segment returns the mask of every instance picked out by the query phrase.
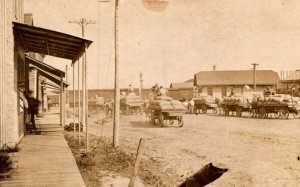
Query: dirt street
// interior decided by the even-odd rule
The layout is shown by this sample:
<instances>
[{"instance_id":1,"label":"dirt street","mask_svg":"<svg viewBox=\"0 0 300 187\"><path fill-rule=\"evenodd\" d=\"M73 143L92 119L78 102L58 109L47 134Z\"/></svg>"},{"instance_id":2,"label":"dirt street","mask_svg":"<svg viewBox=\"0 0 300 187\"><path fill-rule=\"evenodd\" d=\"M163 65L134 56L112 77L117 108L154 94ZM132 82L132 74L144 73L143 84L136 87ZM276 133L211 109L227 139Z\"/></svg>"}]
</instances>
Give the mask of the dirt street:
<instances>
[{"instance_id":1,"label":"dirt street","mask_svg":"<svg viewBox=\"0 0 300 187\"><path fill-rule=\"evenodd\" d=\"M300 154L300 119L295 119L283 120L228 117L207 114L205 115L184 115L184 127L178 128L175 121L173 126L166 127L162 128L148 123L144 115L124 116L121 117L120 137L120 145L126 145L134 152L141 137L146 140L145 151L144 157L148 159L160 160L165 166L160 173L168 175L168 169L175 170L182 180L210 162L217 166L230 169L222 177L209 186L300 186L300 161L296 159ZM101 123L95 123L97 117L89 117L90 125L90 133L99 136L112 137L112 120L106 121L101 126Z\"/></svg>"}]
</instances>

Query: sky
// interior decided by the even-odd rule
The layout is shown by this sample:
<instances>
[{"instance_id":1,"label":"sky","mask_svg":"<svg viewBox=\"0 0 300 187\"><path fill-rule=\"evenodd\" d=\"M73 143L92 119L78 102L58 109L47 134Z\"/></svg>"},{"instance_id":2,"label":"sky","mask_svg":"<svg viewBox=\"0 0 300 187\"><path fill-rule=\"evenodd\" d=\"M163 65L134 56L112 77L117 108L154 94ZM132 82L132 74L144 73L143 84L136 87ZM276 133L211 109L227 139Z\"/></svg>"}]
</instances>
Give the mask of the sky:
<instances>
[{"instance_id":1,"label":"sky","mask_svg":"<svg viewBox=\"0 0 300 187\"><path fill-rule=\"evenodd\" d=\"M166 8L162 11L152 11L144 7L142 0L121 0L119 5L118 28L118 52L120 68L120 87L127 87L130 83L135 87L139 87L139 73L143 73L144 87L149 87L157 83L167 87L173 82L180 82L193 78L194 74L200 71L210 71L215 64L218 70L251 70L251 63L259 63L258 69L269 69L279 72L283 70L287 71L300 69L300 1L292 0L169 0ZM84 18L98 22L86 27L85 34L86 38L94 41L88 50L87 56L88 64L88 88L113 88L114 82L114 2L101 3L96 0L25 0L25 13L33 13L34 25L74 35L81 36L81 29L79 25L67 22ZM68 82L72 83L71 62L63 59L46 57L45 62L62 70L68 65ZM75 72L77 72L77 65L75 65Z\"/></svg>"}]
</instances>

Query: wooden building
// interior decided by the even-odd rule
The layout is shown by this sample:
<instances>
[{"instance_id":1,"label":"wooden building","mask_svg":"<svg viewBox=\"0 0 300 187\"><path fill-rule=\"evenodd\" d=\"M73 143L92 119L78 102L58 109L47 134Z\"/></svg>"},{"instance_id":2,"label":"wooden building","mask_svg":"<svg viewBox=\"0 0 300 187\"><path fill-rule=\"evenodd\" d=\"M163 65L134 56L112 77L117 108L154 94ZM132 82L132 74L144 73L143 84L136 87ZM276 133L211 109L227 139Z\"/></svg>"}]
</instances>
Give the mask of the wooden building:
<instances>
[{"instance_id":1,"label":"wooden building","mask_svg":"<svg viewBox=\"0 0 300 187\"><path fill-rule=\"evenodd\" d=\"M173 98L178 100L183 99L189 99L194 97L195 95L195 91L198 92L194 89L193 82L193 78L192 80L188 82L188 81L180 83L171 83L170 85L169 92L169 96Z\"/></svg>"},{"instance_id":2,"label":"wooden building","mask_svg":"<svg viewBox=\"0 0 300 187\"><path fill-rule=\"evenodd\" d=\"M242 94L246 92L254 92L254 71L250 70L238 70L236 71L201 71L194 75L194 86L198 87L200 93L205 93L216 97L221 98L230 94L232 88L234 88L234 92ZM280 81L279 76L276 72L269 70L256 70L256 92L262 92L268 87L275 90Z\"/></svg>"},{"instance_id":3,"label":"wooden building","mask_svg":"<svg viewBox=\"0 0 300 187\"><path fill-rule=\"evenodd\" d=\"M292 94L299 97L300 95L300 69L292 72L286 77L280 80L280 84L278 86L278 91L281 93L294 93Z\"/></svg>"}]
</instances>

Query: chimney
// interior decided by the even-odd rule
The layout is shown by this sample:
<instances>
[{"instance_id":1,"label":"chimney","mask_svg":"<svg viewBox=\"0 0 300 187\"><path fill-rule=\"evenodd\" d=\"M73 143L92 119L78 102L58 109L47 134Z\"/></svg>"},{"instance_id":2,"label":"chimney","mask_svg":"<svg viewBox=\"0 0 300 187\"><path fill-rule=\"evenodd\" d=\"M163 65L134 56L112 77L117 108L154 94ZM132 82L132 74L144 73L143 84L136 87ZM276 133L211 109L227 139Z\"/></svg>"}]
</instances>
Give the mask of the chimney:
<instances>
[{"instance_id":1,"label":"chimney","mask_svg":"<svg viewBox=\"0 0 300 187\"><path fill-rule=\"evenodd\" d=\"M33 26L33 14L31 13L25 13L24 16L24 22L25 24Z\"/></svg>"},{"instance_id":2,"label":"chimney","mask_svg":"<svg viewBox=\"0 0 300 187\"><path fill-rule=\"evenodd\" d=\"M213 72L217 71L216 70L216 65L213 65Z\"/></svg>"}]
</instances>

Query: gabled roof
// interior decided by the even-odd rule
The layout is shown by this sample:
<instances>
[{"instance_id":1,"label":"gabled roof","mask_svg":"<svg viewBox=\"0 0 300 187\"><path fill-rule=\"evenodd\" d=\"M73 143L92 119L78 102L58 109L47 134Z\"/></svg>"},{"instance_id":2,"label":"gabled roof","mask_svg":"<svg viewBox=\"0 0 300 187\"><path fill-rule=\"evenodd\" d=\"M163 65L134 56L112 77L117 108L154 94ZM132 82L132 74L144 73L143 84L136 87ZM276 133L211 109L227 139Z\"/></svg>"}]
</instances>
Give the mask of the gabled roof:
<instances>
[{"instance_id":1,"label":"gabled roof","mask_svg":"<svg viewBox=\"0 0 300 187\"><path fill-rule=\"evenodd\" d=\"M71 60L74 62L84 53L85 48L89 46L92 42L92 41L79 37L47 29L42 28L20 23L13 22L14 35L19 38L24 48L25 52L32 52L63 58Z\"/></svg>"},{"instance_id":2,"label":"gabled roof","mask_svg":"<svg viewBox=\"0 0 300 187\"><path fill-rule=\"evenodd\" d=\"M229 85L253 85L254 83L254 75L253 70L242 70L238 71L201 71L196 74L195 73L194 81L194 85L203 86ZM280 79L278 73L275 72L270 70L256 70L256 84L259 85L271 85L278 84Z\"/></svg>"},{"instance_id":3,"label":"gabled roof","mask_svg":"<svg viewBox=\"0 0 300 187\"><path fill-rule=\"evenodd\" d=\"M182 82L180 83L171 83L170 88L177 89L188 89L193 88L193 82Z\"/></svg>"},{"instance_id":4,"label":"gabled roof","mask_svg":"<svg viewBox=\"0 0 300 187\"><path fill-rule=\"evenodd\" d=\"M186 83L192 82L193 84L194 80L195 79L189 79L183 82Z\"/></svg>"}]
</instances>

